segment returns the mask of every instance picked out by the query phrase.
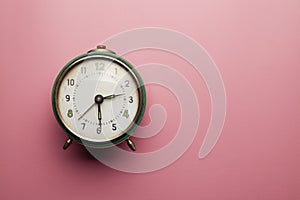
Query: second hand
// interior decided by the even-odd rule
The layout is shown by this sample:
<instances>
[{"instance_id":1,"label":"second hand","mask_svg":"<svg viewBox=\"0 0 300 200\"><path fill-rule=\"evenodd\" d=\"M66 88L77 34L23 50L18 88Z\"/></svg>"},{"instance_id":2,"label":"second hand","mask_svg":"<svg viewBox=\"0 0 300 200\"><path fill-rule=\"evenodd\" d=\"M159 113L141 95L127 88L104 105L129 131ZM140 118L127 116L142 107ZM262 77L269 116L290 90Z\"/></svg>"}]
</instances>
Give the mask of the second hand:
<instances>
[{"instance_id":1,"label":"second hand","mask_svg":"<svg viewBox=\"0 0 300 200\"><path fill-rule=\"evenodd\" d=\"M93 107L95 103L94 103L83 113L82 114L78 119L79 120Z\"/></svg>"}]
</instances>

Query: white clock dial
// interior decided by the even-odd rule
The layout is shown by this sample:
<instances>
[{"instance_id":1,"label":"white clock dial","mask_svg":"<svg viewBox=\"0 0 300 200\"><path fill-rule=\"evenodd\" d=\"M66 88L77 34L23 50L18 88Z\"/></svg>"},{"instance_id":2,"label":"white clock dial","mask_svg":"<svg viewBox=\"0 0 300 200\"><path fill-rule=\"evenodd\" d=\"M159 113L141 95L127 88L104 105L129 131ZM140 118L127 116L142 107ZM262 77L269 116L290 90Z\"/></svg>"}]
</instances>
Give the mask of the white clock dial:
<instances>
[{"instance_id":1,"label":"white clock dial","mask_svg":"<svg viewBox=\"0 0 300 200\"><path fill-rule=\"evenodd\" d=\"M67 71L63 74L58 86L57 101L57 110L62 122L67 128L71 132L78 137L87 141L96 142L105 142L110 141L119 137L127 131L134 124L134 120L137 116L139 107L139 86L137 80L132 70L118 60L102 56L95 56L83 61L79 60ZM95 102L95 97L101 97L103 102L99 103Z\"/></svg>"}]
</instances>

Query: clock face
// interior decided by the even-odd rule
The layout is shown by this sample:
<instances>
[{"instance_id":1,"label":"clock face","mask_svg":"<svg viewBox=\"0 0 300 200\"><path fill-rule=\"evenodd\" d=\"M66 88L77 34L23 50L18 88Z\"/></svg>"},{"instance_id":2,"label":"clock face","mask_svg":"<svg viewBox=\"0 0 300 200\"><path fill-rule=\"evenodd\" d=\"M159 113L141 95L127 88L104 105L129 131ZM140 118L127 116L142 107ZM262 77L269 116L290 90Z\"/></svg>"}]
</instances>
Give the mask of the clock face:
<instances>
[{"instance_id":1,"label":"clock face","mask_svg":"<svg viewBox=\"0 0 300 200\"><path fill-rule=\"evenodd\" d=\"M121 61L110 56L104 55L91 55L87 57L79 59L67 67L60 75L58 79L54 94L55 102L55 108L60 121L68 132L85 141L97 143L112 141L127 133L135 124L141 113L143 96L139 80L131 68Z\"/></svg>"}]
</instances>

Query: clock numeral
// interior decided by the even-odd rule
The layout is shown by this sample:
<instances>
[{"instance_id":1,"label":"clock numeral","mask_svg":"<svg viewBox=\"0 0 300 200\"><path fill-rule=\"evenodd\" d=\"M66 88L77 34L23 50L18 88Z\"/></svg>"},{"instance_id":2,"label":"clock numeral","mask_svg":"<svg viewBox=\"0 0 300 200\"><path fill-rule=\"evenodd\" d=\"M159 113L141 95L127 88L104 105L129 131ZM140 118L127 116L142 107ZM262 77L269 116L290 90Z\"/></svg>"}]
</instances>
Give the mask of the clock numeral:
<instances>
[{"instance_id":1,"label":"clock numeral","mask_svg":"<svg viewBox=\"0 0 300 200\"><path fill-rule=\"evenodd\" d=\"M104 63L95 62L96 70L103 71L104 69Z\"/></svg>"},{"instance_id":2,"label":"clock numeral","mask_svg":"<svg viewBox=\"0 0 300 200\"><path fill-rule=\"evenodd\" d=\"M133 103L133 97L131 96L129 96L129 103Z\"/></svg>"},{"instance_id":3,"label":"clock numeral","mask_svg":"<svg viewBox=\"0 0 300 200\"><path fill-rule=\"evenodd\" d=\"M127 108L126 111L125 109L122 116L126 118L126 120L129 116Z\"/></svg>"},{"instance_id":4,"label":"clock numeral","mask_svg":"<svg viewBox=\"0 0 300 200\"><path fill-rule=\"evenodd\" d=\"M73 116L73 112L72 109L69 109L67 112L67 116L70 118L74 117Z\"/></svg>"},{"instance_id":5,"label":"clock numeral","mask_svg":"<svg viewBox=\"0 0 300 200\"><path fill-rule=\"evenodd\" d=\"M101 132L101 127L98 127L97 130L97 134L100 134Z\"/></svg>"},{"instance_id":6,"label":"clock numeral","mask_svg":"<svg viewBox=\"0 0 300 200\"><path fill-rule=\"evenodd\" d=\"M115 131L117 130L117 127L115 123L113 123L112 126L112 130Z\"/></svg>"},{"instance_id":7,"label":"clock numeral","mask_svg":"<svg viewBox=\"0 0 300 200\"><path fill-rule=\"evenodd\" d=\"M67 102L71 101L70 100L70 95L66 95L65 97Z\"/></svg>"},{"instance_id":8,"label":"clock numeral","mask_svg":"<svg viewBox=\"0 0 300 200\"><path fill-rule=\"evenodd\" d=\"M125 87L130 87L129 84L129 80L125 80Z\"/></svg>"},{"instance_id":9,"label":"clock numeral","mask_svg":"<svg viewBox=\"0 0 300 200\"><path fill-rule=\"evenodd\" d=\"M81 123L82 127L82 130L84 130L86 125L86 123Z\"/></svg>"},{"instance_id":10,"label":"clock numeral","mask_svg":"<svg viewBox=\"0 0 300 200\"><path fill-rule=\"evenodd\" d=\"M86 67L81 67L81 72L82 74L86 74Z\"/></svg>"},{"instance_id":11,"label":"clock numeral","mask_svg":"<svg viewBox=\"0 0 300 200\"><path fill-rule=\"evenodd\" d=\"M70 86L74 86L75 82L75 80L73 79L67 79L67 85Z\"/></svg>"}]
</instances>

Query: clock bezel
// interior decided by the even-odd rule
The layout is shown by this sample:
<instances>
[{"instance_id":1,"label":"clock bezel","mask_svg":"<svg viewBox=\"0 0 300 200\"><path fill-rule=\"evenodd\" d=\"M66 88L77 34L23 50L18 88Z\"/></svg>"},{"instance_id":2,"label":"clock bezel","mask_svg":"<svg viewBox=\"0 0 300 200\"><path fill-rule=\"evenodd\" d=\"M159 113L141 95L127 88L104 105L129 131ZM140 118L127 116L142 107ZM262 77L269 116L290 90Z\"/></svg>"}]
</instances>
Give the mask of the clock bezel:
<instances>
[{"instance_id":1,"label":"clock bezel","mask_svg":"<svg viewBox=\"0 0 300 200\"><path fill-rule=\"evenodd\" d=\"M78 56L73 59L66 64L59 73L56 78L54 84L52 91L52 108L54 115L60 126L63 130L70 138L83 145L89 147L100 148L104 148L114 146L124 141L129 138L140 123L144 114L146 105L146 92L143 81L141 77L137 71L133 66L133 65L123 58L115 54L110 52L99 51L97 52L90 52ZM58 109L58 98L57 98L60 85L62 81L65 76L73 67L77 66L78 62L81 62L88 59L92 59L93 58L103 58L112 60L114 62L118 62L120 65L122 67L131 74L137 85L139 101L138 107L136 115L126 130L121 132L120 136L112 140L107 141L103 142L98 142L86 140L76 135L66 124L63 120Z\"/></svg>"}]
</instances>

